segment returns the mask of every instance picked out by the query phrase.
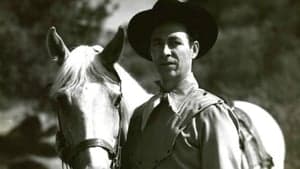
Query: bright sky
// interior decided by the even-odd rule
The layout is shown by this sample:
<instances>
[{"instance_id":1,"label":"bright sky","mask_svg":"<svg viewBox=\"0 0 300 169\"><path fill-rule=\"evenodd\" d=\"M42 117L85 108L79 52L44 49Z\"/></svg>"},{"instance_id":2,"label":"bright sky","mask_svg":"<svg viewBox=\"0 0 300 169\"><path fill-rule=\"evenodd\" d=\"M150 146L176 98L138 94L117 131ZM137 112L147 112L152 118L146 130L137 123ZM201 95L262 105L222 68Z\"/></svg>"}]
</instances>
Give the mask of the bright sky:
<instances>
[{"instance_id":1,"label":"bright sky","mask_svg":"<svg viewBox=\"0 0 300 169\"><path fill-rule=\"evenodd\" d=\"M152 7L156 1L157 0L114 0L117 1L121 1L120 4L119 8L109 17L107 19L104 23L104 29L109 29L116 30L119 26L120 25L128 22L130 18L138 12L143 10L152 8Z\"/></svg>"}]
</instances>

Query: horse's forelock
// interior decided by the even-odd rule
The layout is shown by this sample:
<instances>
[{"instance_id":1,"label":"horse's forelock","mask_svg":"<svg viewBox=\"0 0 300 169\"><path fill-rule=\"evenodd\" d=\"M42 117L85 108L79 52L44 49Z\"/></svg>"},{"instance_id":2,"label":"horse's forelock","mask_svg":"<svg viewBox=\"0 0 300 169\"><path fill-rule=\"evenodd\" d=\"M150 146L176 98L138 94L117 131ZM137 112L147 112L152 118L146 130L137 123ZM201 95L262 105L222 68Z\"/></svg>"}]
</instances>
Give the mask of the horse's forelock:
<instances>
[{"instance_id":1,"label":"horse's forelock","mask_svg":"<svg viewBox=\"0 0 300 169\"><path fill-rule=\"evenodd\" d=\"M58 72L57 76L53 85L51 89L50 96L54 97L55 96L60 93L68 93L73 91L79 87L85 82L93 75L99 74L100 73L96 72L92 63L95 61L95 56L96 56L104 49L100 46L95 46L91 47L82 45L74 49L70 54L70 55L65 61ZM98 64L98 66L100 65L102 64Z\"/></svg>"}]
</instances>

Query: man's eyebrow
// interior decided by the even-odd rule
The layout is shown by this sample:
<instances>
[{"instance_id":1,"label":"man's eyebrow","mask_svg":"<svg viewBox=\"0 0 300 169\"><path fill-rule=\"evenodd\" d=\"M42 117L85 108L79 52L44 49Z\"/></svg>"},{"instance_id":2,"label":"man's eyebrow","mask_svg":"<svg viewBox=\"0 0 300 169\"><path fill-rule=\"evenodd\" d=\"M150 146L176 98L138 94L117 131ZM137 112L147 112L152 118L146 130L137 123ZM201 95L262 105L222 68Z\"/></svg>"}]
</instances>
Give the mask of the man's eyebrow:
<instances>
[{"instance_id":1,"label":"man's eyebrow","mask_svg":"<svg viewBox=\"0 0 300 169\"><path fill-rule=\"evenodd\" d=\"M181 40L181 39L175 36L171 36L167 39L170 40Z\"/></svg>"}]
</instances>

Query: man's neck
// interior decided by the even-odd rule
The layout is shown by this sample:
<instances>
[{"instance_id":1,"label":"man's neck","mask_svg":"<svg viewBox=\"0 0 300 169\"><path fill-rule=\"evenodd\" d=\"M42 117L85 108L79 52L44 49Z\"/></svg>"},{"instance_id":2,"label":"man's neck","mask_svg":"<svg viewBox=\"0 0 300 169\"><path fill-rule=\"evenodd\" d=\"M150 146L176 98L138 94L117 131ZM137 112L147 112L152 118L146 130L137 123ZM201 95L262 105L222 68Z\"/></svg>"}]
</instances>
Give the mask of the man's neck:
<instances>
[{"instance_id":1,"label":"man's neck","mask_svg":"<svg viewBox=\"0 0 300 169\"><path fill-rule=\"evenodd\" d=\"M184 76L180 77L168 78L163 79L162 77L161 82L161 86L163 90L163 91L168 92L172 91L173 90L174 90L179 87L184 80L191 74L193 73L191 72L189 73L188 73Z\"/></svg>"},{"instance_id":2,"label":"man's neck","mask_svg":"<svg viewBox=\"0 0 300 169\"><path fill-rule=\"evenodd\" d=\"M161 83L163 90L167 92L171 91L177 87L179 83L178 81L181 81L177 79L172 80L168 79L168 80L165 79L161 81Z\"/></svg>"}]
</instances>

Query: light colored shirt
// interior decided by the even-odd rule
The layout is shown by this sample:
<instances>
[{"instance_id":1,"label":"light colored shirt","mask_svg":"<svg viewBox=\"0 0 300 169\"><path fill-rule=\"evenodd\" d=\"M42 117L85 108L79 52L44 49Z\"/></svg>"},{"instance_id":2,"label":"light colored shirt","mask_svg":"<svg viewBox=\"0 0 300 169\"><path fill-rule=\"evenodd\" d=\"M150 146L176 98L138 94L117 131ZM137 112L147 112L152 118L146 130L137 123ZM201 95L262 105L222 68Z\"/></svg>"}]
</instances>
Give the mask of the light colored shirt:
<instances>
[{"instance_id":1,"label":"light colored shirt","mask_svg":"<svg viewBox=\"0 0 300 169\"><path fill-rule=\"evenodd\" d=\"M237 128L228 108L221 99L199 88L193 75L191 73L177 88L168 93L160 93L152 98L135 111L130 123L127 140L124 146L122 156L122 169L150 169L154 168L163 169L241 169L241 153L239 145L239 138ZM167 101L163 102L162 96L167 97ZM186 122L180 119L188 119Z\"/></svg>"},{"instance_id":2,"label":"light colored shirt","mask_svg":"<svg viewBox=\"0 0 300 169\"><path fill-rule=\"evenodd\" d=\"M162 98L167 98L168 100L169 105L170 105L172 110L178 115L183 106L184 101L186 100L189 92L194 89L198 89L199 87L197 82L193 74L191 73L189 73L187 77L178 85L178 87L171 91L166 93L162 92L156 95L152 98L153 106L149 106L149 108L144 110L143 115L142 129L145 127L147 120L149 117L153 109L160 103ZM158 85L160 85L159 82Z\"/></svg>"}]
</instances>

